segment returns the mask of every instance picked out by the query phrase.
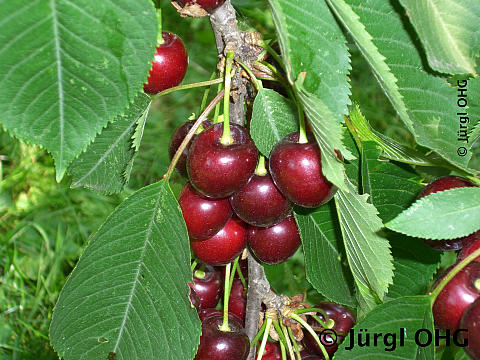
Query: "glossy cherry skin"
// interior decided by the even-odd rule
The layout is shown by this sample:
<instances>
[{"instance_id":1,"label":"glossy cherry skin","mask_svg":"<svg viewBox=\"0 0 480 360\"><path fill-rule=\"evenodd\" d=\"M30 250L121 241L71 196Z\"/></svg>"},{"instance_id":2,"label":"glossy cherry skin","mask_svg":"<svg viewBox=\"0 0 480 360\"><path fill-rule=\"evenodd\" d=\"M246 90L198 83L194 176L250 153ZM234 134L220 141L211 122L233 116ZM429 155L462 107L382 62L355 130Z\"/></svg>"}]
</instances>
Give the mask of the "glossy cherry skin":
<instances>
[{"instance_id":1,"label":"glossy cherry skin","mask_svg":"<svg viewBox=\"0 0 480 360\"><path fill-rule=\"evenodd\" d=\"M240 279L235 278L232 284L229 300L229 305L228 311L234 314L241 319L243 324L245 320L246 310L246 293L242 283Z\"/></svg>"},{"instance_id":2,"label":"glossy cherry skin","mask_svg":"<svg viewBox=\"0 0 480 360\"><path fill-rule=\"evenodd\" d=\"M480 278L480 263L472 262L451 279L438 295L432 308L435 325L440 328L449 330L453 332L459 328L461 318L467 307L480 297L480 289L476 288L475 284ZM434 285L436 286L451 268L451 266L443 273Z\"/></svg>"},{"instance_id":3,"label":"glossy cherry skin","mask_svg":"<svg viewBox=\"0 0 480 360\"><path fill-rule=\"evenodd\" d=\"M177 35L163 31L162 36L164 43L156 47L156 51L152 63L152 68L149 72L149 76L146 83L144 85L144 92L151 94L155 94L159 92L178 85L184 79L188 64L188 54L182 41Z\"/></svg>"},{"instance_id":4,"label":"glossy cherry skin","mask_svg":"<svg viewBox=\"0 0 480 360\"><path fill-rule=\"evenodd\" d=\"M222 317L223 315L223 310L218 310L214 308L203 308L199 310L198 309L198 314L200 321L204 322L203 321L208 318L216 316L217 317ZM228 315L229 319L230 320L234 321L240 324L244 321L237 316L229 311Z\"/></svg>"},{"instance_id":5,"label":"glossy cherry skin","mask_svg":"<svg viewBox=\"0 0 480 360\"><path fill-rule=\"evenodd\" d=\"M250 226L248 228L247 238L250 249L257 259L267 264L278 264L284 262L294 254L299 247L301 243L299 232L294 218L291 214L281 222L273 226L266 228Z\"/></svg>"},{"instance_id":6,"label":"glossy cherry skin","mask_svg":"<svg viewBox=\"0 0 480 360\"><path fill-rule=\"evenodd\" d=\"M344 306L330 302L322 302L313 307L322 309L327 314L328 318L334 321L334 326L330 329L334 330L337 335L337 344L331 345L334 339L325 334L321 334L323 329L317 332L329 355L332 356L338 348L338 344L343 341L343 340L349 331L355 324L356 319L351 310ZM314 354L322 355L321 349L311 335L307 332L305 332L303 342L308 351ZM309 316L308 322L311 326L320 327L320 324ZM320 313L316 313L322 321L325 321L325 317Z\"/></svg>"},{"instance_id":7,"label":"glossy cherry skin","mask_svg":"<svg viewBox=\"0 0 480 360\"><path fill-rule=\"evenodd\" d=\"M476 232L475 232L473 237L473 241L467 246L465 246L458 256L457 261L458 262L464 259L469 255L480 248L480 230ZM480 262L480 256L474 259L476 261Z\"/></svg>"},{"instance_id":8,"label":"glossy cherry skin","mask_svg":"<svg viewBox=\"0 0 480 360\"><path fill-rule=\"evenodd\" d=\"M192 185L187 183L182 190L178 200L187 228L189 236L191 240L202 240L213 236L223 228L232 215L232 210L228 199L211 199L205 197L193 189Z\"/></svg>"},{"instance_id":9,"label":"glossy cherry skin","mask_svg":"<svg viewBox=\"0 0 480 360\"><path fill-rule=\"evenodd\" d=\"M196 3L197 4L207 12L211 12L220 6L226 1L224 0L176 0L176 1L179 5L183 7L186 5L192 5Z\"/></svg>"},{"instance_id":10,"label":"glossy cherry skin","mask_svg":"<svg viewBox=\"0 0 480 360\"><path fill-rule=\"evenodd\" d=\"M317 207L327 202L332 198L336 191L336 187L326 179L322 172L320 149L318 145L311 134L308 135L308 143L302 144L297 143L299 137L298 133L291 133L283 138L273 149L269 161L271 175L275 183L282 193L291 201L299 206L308 207Z\"/></svg>"},{"instance_id":11,"label":"glossy cherry skin","mask_svg":"<svg viewBox=\"0 0 480 360\"><path fill-rule=\"evenodd\" d=\"M218 233L211 237L205 240L193 240L190 242L191 248L194 254L198 259L206 264L213 265L224 265L234 260L242 251L246 245L246 229L244 223L239 220L238 218L232 217Z\"/></svg>"},{"instance_id":12,"label":"glossy cherry skin","mask_svg":"<svg viewBox=\"0 0 480 360\"><path fill-rule=\"evenodd\" d=\"M475 360L480 360L480 299L478 299L468 307L464 313L460 324L460 328L469 330L467 334L464 333L464 337L468 338L468 344L465 350L470 357Z\"/></svg>"},{"instance_id":13,"label":"glossy cherry skin","mask_svg":"<svg viewBox=\"0 0 480 360\"><path fill-rule=\"evenodd\" d=\"M230 198L231 205L237 216L250 225L265 227L271 226L280 222L291 212L291 204L278 189L275 185L270 175L261 176L254 174L250 179L247 184Z\"/></svg>"},{"instance_id":14,"label":"glossy cherry skin","mask_svg":"<svg viewBox=\"0 0 480 360\"><path fill-rule=\"evenodd\" d=\"M187 169L190 180L195 189L208 197L215 198L221 198L229 196L241 189L247 182L254 173L258 158L258 152L251 138L246 129L241 126L234 124L230 125L231 134L234 141L232 145L223 145L220 141L223 131L223 124L219 123L212 126L208 129L199 134L192 144L187 159Z\"/></svg>"},{"instance_id":15,"label":"glossy cherry skin","mask_svg":"<svg viewBox=\"0 0 480 360\"><path fill-rule=\"evenodd\" d=\"M230 319L229 322L230 332L223 332L219 329L222 324L222 316L214 316L206 319L202 323L202 334L200 338L200 344L195 357L194 360L244 360L247 358L249 351L249 340L242 327L240 324Z\"/></svg>"},{"instance_id":16,"label":"glossy cherry skin","mask_svg":"<svg viewBox=\"0 0 480 360\"><path fill-rule=\"evenodd\" d=\"M207 265L203 270L198 270L194 271L193 278L194 283L193 287L195 291L199 297L202 308L214 308L218 303L223 292L223 283L221 273L212 267Z\"/></svg>"},{"instance_id":17,"label":"glossy cherry skin","mask_svg":"<svg viewBox=\"0 0 480 360\"><path fill-rule=\"evenodd\" d=\"M189 298L192 305L196 308L197 312L201 309L201 303L200 299L198 295L195 291L194 289L194 285L192 283L188 283L190 290Z\"/></svg>"},{"instance_id":18,"label":"glossy cherry skin","mask_svg":"<svg viewBox=\"0 0 480 360\"><path fill-rule=\"evenodd\" d=\"M280 344L268 341L267 341L264 352L262 358L262 360L282 360ZM256 359L259 357L257 356L254 358Z\"/></svg>"},{"instance_id":19,"label":"glossy cherry skin","mask_svg":"<svg viewBox=\"0 0 480 360\"><path fill-rule=\"evenodd\" d=\"M446 177L441 177L429 183L421 192L418 196L419 199L431 194L438 192L461 187L473 187L477 185L464 178L455 176L444 176ZM422 239L426 245L436 250L445 251L456 251L471 244L476 236L472 234L468 236L446 240L434 240Z\"/></svg>"},{"instance_id":20,"label":"glossy cherry skin","mask_svg":"<svg viewBox=\"0 0 480 360\"><path fill-rule=\"evenodd\" d=\"M187 134L194 125L195 121L188 121L181 125L177 128L172 136L169 146L169 154L170 160L172 160L176 152ZM196 136L195 134L191 140L183 151L180 157L177 162L175 167L179 172L182 175L186 177L188 176L186 168L186 163L189 149ZM211 125L211 121L207 120L202 123L203 128L206 129Z\"/></svg>"}]
</instances>

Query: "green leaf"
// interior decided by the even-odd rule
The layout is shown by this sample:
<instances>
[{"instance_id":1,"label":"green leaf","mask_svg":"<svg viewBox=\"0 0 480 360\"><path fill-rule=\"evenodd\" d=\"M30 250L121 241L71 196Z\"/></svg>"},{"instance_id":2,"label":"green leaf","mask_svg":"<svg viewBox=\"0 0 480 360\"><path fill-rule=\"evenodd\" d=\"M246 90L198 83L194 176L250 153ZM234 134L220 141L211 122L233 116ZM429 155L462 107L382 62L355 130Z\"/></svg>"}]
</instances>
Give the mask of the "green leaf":
<instances>
[{"instance_id":1,"label":"green leaf","mask_svg":"<svg viewBox=\"0 0 480 360\"><path fill-rule=\"evenodd\" d=\"M388 288L388 285L392 283L393 273L392 257L388 240L378 234L379 230L383 228L383 225L374 206L367 202L368 195L358 195L350 184L350 188L348 193L339 189L335 196L336 205L343 236L348 261L355 280L359 284L375 293L379 300L382 300Z\"/></svg>"},{"instance_id":2,"label":"green leaf","mask_svg":"<svg viewBox=\"0 0 480 360\"><path fill-rule=\"evenodd\" d=\"M377 79L399 115L405 124L415 136L418 144L431 148L451 163L467 171L466 166L471 158L471 152L463 157L457 155L458 145L457 139L458 123L452 120L452 115L457 113L457 91L443 79L424 70L421 55L417 50L416 44L412 40L405 17L402 17L403 9L399 8L398 4L381 0L373 0L366 2L362 0L329 0L340 19L352 36L370 65Z\"/></svg>"},{"instance_id":3,"label":"green leaf","mask_svg":"<svg viewBox=\"0 0 480 360\"><path fill-rule=\"evenodd\" d=\"M479 229L480 225L480 187L472 187L470 188L456 188L431 194L418 200L410 207L401 213L394 219L386 223L386 227L392 230L411 236L429 239L453 239L471 234Z\"/></svg>"},{"instance_id":4,"label":"green leaf","mask_svg":"<svg viewBox=\"0 0 480 360\"><path fill-rule=\"evenodd\" d=\"M334 204L330 202L314 210L296 207L295 212L295 216L301 235L304 252L306 272L308 280L316 290L330 300L339 303L352 306L354 304L353 297L353 282L352 275L346 265L345 255L343 249L342 239Z\"/></svg>"},{"instance_id":5,"label":"green leaf","mask_svg":"<svg viewBox=\"0 0 480 360\"><path fill-rule=\"evenodd\" d=\"M98 191L109 194L117 192L121 190L128 180L134 156L139 145L141 138L150 103L150 98L141 92L136 98L124 115L121 116L112 123L110 123L80 157L75 160L70 167L69 170L73 177L72 188L83 186ZM136 138L132 139L135 133L139 134ZM136 131L137 128L142 131Z\"/></svg>"},{"instance_id":6,"label":"green leaf","mask_svg":"<svg viewBox=\"0 0 480 360\"><path fill-rule=\"evenodd\" d=\"M273 90L261 88L258 92L253 104L252 117L250 125L250 133L258 149L264 156L269 157L271 151L276 144L286 135L293 132L298 131L298 119L297 110L294 104L288 99L279 94Z\"/></svg>"},{"instance_id":7,"label":"green leaf","mask_svg":"<svg viewBox=\"0 0 480 360\"><path fill-rule=\"evenodd\" d=\"M405 8L410 21L414 26L425 49L429 64L435 71L451 74L472 74L476 72L476 62L479 58L480 44L480 37L478 33L478 25L480 21L480 3L476 0L462 0L462 2L456 2L449 0L430 0L426 1L406 0L400 0Z\"/></svg>"},{"instance_id":8,"label":"green leaf","mask_svg":"<svg viewBox=\"0 0 480 360\"><path fill-rule=\"evenodd\" d=\"M409 360L416 359L433 359L435 346L429 346L423 349L418 346L415 341L416 332L422 329L426 329L434 335L433 322L430 300L429 296L410 296L396 299L380 305L368 314L353 327L355 338L354 344L358 345L357 336L362 334L362 342L365 341L365 337L366 333L370 334L370 346L363 347L355 346L349 350L346 349L350 344L351 333L348 335L335 354L335 360L373 359L383 360L390 358ZM381 333L377 346L373 345L373 333ZM404 346L400 346L400 339L403 334ZM422 341L426 341L419 333L419 337ZM367 329L363 331L361 333L360 329Z\"/></svg>"},{"instance_id":9,"label":"green leaf","mask_svg":"<svg viewBox=\"0 0 480 360\"><path fill-rule=\"evenodd\" d=\"M348 151L352 153L355 159L347 161L345 164L345 172L350 182L358 189L360 182L361 184L360 171L360 153L353 137L348 130L344 127L344 136L343 141Z\"/></svg>"},{"instance_id":10,"label":"green leaf","mask_svg":"<svg viewBox=\"0 0 480 360\"><path fill-rule=\"evenodd\" d=\"M187 283L191 281L189 241L186 228L177 202L167 182L162 181L141 189L125 200L106 221L90 241L62 291L54 311L50 332L53 347L64 360L85 358L92 359L142 359L192 359L199 343L200 323L195 310L191 307L188 296L189 290Z\"/></svg>"},{"instance_id":11,"label":"green leaf","mask_svg":"<svg viewBox=\"0 0 480 360\"><path fill-rule=\"evenodd\" d=\"M434 250L426 245L420 240L416 238L412 238L399 234L389 233L388 237L392 250L392 254L394 258L394 274L393 283L389 288L387 296L390 298L396 298L409 295L418 295L426 293L429 285L438 268L442 252Z\"/></svg>"},{"instance_id":12,"label":"green leaf","mask_svg":"<svg viewBox=\"0 0 480 360\"><path fill-rule=\"evenodd\" d=\"M401 167L390 162L379 159L381 152L375 143L369 141L362 143L362 154L361 158L362 170L362 188L364 193L370 194L373 205L377 208L380 218L385 222L391 220L406 208L412 204L424 186L420 184L421 180L413 170L409 170L405 167Z\"/></svg>"},{"instance_id":13,"label":"green leaf","mask_svg":"<svg viewBox=\"0 0 480 360\"><path fill-rule=\"evenodd\" d=\"M350 70L350 60L345 38L334 17L331 13L324 1L310 0L305 0L300 3L296 0L269 0L273 18L288 78L292 85L301 73L306 73L304 86L307 91L320 99L323 103L328 105L332 117L330 121L344 122L343 115L347 113L347 107L349 103L350 89L347 75Z\"/></svg>"},{"instance_id":14,"label":"green leaf","mask_svg":"<svg viewBox=\"0 0 480 360\"><path fill-rule=\"evenodd\" d=\"M156 17L152 2L148 0L131 1L127 0L109 1L84 0L80 1L4 1L0 2L0 21L2 28L0 35L0 109L2 126L11 134L26 142L42 146L52 154L55 160L57 181L61 180L68 166L87 146L105 126L124 110L142 88L150 67L156 41Z\"/></svg>"}]
</instances>

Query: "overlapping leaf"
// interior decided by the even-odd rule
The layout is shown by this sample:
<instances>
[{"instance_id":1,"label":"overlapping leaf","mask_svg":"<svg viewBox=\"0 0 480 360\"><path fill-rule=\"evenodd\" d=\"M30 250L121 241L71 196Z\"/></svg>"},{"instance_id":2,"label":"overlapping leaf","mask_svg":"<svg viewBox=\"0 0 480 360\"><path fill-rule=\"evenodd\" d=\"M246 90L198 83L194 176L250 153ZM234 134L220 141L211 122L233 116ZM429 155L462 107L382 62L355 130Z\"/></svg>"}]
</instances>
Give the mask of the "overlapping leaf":
<instances>
[{"instance_id":1,"label":"overlapping leaf","mask_svg":"<svg viewBox=\"0 0 480 360\"><path fill-rule=\"evenodd\" d=\"M304 252L307 278L316 290L329 299L329 300L347 305L353 305L353 293L352 289L353 283L352 275L346 265L346 261L343 249L342 239L334 204L331 202L314 210L309 209L297 208L295 212L295 216L301 235Z\"/></svg>"},{"instance_id":2,"label":"overlapping leaf","mask_svg":"<svg viewBox=\"0 0 480 360\"><path fill-rule=\"evenodd\" d=\"M200 333L200 322L188 299L189 289L187 282L191 281L189 245L187 231L177 202L167 183L163 181L139 190L121 204L92 238L63 289L55 309L50 332L52 344L61 357L65 359L172 359L192 359L198 346Z\"/></svg>"},{"instance_id":3,"label":"overlapping leaf","mask_svg":"<svg viewBox=\"0 0 480 360\"><path fill-rule=\"evenodd\" d=\"M456 188L431 194L418 200L411 206L385 225L390 229L411 236L429 239L452 239L468 235L480 229L480 187Z\"/></svg>"},{"instance_id":4,"label":"overlapping leaf","mask_svg":"<svg viewBox=\"0 0 480 360\"><path fill-rule=\"evenodd\" d=\"M147 0L131 1L127 0L109 1L84 0L80 1L11 1L0 1L0 64L0 111L2 115L0 122L8 132L27 142L42 146L52 154L56 163L57 180L61 179L72 160L78 156L103 128L127 107L141 89L150 68L156 39L156 20L153 4Z\"/></svg>"},{"instance_id":5,"label":"overlapping leaf","mask_svg":"<svg viewBox=\"0 0 480 360\"><path fill-rule=\"evenodd\" d=\"M416 31L425 49L429 64L433 69L439 72L453 74L475 74L480 50L480 38L478 30L478 25L480 21L480 3L476 0L462 0L461 2L449 0L429 0L425 1L407 0L400 0L405 8L408 16Z\"/></svg>"},{"instance_id":6,"label":"overlapping leaf","mask_svg":"<svg viewBox=\"0 0 480 360\"><path fill-rule=\"evenodd\" d=\"M72 188L82 186L109 194L120 191L128 180L134 156L138 148L141 138L150 102L150 98L141 92L135 99L125 114L116 119L113 123L110 123L80 157L75 160L70 167L69 171L73 176ZM133 138L136 131L138 135L135 139ZM133 145L135 140L137 146Z\"/></svg>"}]
</instances>

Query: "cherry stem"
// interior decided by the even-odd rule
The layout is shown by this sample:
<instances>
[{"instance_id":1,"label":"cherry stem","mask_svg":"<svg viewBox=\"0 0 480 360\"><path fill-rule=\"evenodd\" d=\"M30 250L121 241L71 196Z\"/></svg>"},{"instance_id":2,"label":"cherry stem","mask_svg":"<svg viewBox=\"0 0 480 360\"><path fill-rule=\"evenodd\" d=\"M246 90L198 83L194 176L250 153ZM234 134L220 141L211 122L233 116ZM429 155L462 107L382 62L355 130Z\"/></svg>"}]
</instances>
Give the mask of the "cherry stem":
<instances>
[{"instance_id":1,"label":"cherry stem","mask_svg":"<svg viewBox=\"0 0 480 360\"><path fill-rule=\"evenodd\" d=\"M192 83L190 84L179 85L165 90L160 92L151 98L153 102L162 96L169 94L173 92L181 90L185 90L200 87L209 86L215 84L221 83L223 82L223 78L218 78L210 80L201 82Z\"/></svg>"},{"instance_id":2,"label":"cherry stem","mask_svg":"<svg viewBox=\"0 0 480 360\"><path fill-rule=\"evenodd\" d=\"M287 342L287 341L280 325L278 320L273 320L273 324L276 331L279 336L280 343L284 344L283 345L288 347Z\"/></svg>"},{"instance_id":3,"label":"cherry stem","mask_svg":"<svg viewBox=\"0 0 480 360\"><path fill-rule=\"evenodd\" d=\"M276 51L269 45L265 43L264 42L264 46L263 46L267 51L273 58L277 63L281 65L283 64L283 60L282 59Z\"/></svg>"},{"instance_id":4,"label":"cherry stem","mask_svg":"<svg viewBox=\"0 0 480 360\"><path fill-rule=\"evenodd\" d=\"M287 357L285 347L283 343L284 342L280 342L280 346L281 352L282 360L287 360Z\"/></svg>"},{"instance_id":5,"label":"cherry stem","mask_svg":"<svg viewBox=\"0 0 480 360\"><path fill-rule=\"evenodd\" d=\"M162 19L161 8L158 8L157 11L157 46L159 46L163 44L164 43L162 29Z\"/></svg>"},{"instance_id":6,"label":"cherry stem","mask_svg":"<svg viewBox=\"0 0 480 360\"><path fill-rule=\"evenodd\" d=\"M298 360L301 360L301 357L299 347L292 330L289 326L287 329L289 333L291 340L292 338L293 348Z\"/></svg>"},{"instance_id":7,"label":"cherry stem","mask_svg":"<svg viewBox=\"0 0 480 360\"><path fill-rule=\"evenodd\" d=\"M265 157L262 155L260 155L257 167L256 166L255 174L259 176L265 176L267 175L267 171L265 165Z\"/></svg>"},{"instance_id":8,"label":"cherry stem","mask_svg":"<svg viewBox=\"0 0 480 360\"><path fill-rule=\"evenodd\" d=\"M191 271L193 272L198 263L198 262L196 259L192 262L191 267Z\"/></svg>"},{"instance_id":9,"label":"cherry stem","mask_svg":"<svg viewBox=\"0 0 480 360\"><path fill-rule=\"evenodd\" d=\"M265 349L266 344L269 334L272 323L272 319L271 318L267 318L265 324L266 322L266 326L263 334L263 338L257 355L257 360L261 360L263 356Z\"/></svg>"},{"instance_id":10,"label":"cherry stem","mask_svg":"<svg viewBox=\"0 0 480 360\"><path fill-rule=\"evenodd\" d=\"M241 281L244 288L245 289L247 289L247 284L241 269L239 265L237 268L237 274L239 275L240 281Z\"/></svg>"},{"instance_id":11,"label":"cherry stem","mask_svg":"<svg viewBox=\"0 0 480 360\"><path fill-rule=\"evenodd\" d=\"M290 317L300 323L312 336L319 346L326 360L330 359L328 354L324 346L321 342L318 336L309 324L305 321L298 315L294 313L290 313Z\"/></svg>"},{"instance_id":12,"label":"cherry stem","mask_svg":"<svg viewBox=\"0 0 480 360\"><path fill-rule=\"evenodd\" d=\"M241 65L242 68L246 71L250 78L257 92L261 89L263 88L261 81L259 81L248 66L239 60L237 58L236 62Z\"/></svg>"},{"instance_id":13,"label":"cherry stem","mask_svg":"<svg viewBox=\"0 0 480 360\"><path fill-rule=\"evenodd\" d=\"M290 356L292 360L295 360L295 356L292 345L290 341L290 339L285 327L282 322L279 322L280 326L286 340L287 346L289 353Z\"/></svg>"},{"instance_id":14,"label":"cherry stem","mask_svg":"<svg viewBox=\"0 0 480 360\"><path fill-rule=\"evenodd\" d=\"M177 150L171 161L166 173L166 174L162 177L168 181L170 177L174 170L175 166L184 150L185 149L199 127L216 105L223 97L223 91L222 89L209 104L195 122L194 124L187 134Z\"/></svg>"},{"instance_id":15,"label":"cherry stem","mask_svg":"<svg viewBox=\"0 0 480 360\"><path fill-rule=\"evenodd\" d=\"M218 123L220 121L218 121L220 109L220 102L216 105L215 109L213 123L214 124ZM223 81L222 82L218 84L217 91L217 93L221 91L223 88ZM223 78L221 79L223 80Z\"/></svg>"},{"instance_id":16,"label":"cherry stem","mask_svg":"<svg viewBox=\"0 0 480 360\"><path fill-rule=\"evenodd\" d=\"M201 270L197 270L194 272L194 276L199 279L204 279L206 274L205 275L205 271Z\"/></svg>"},{"instance_id":17,"label":"cherry stem","mask_svg":"<svg viewBox=\"0 0 480 360\"><path fill-rule=\"evenodd\" d=\"M224 103L224 110L223 117L224 115L223 126L223 132L222 136L220 140L221 144L226 145L231 145L234 141L230 133L229 114L230 91L231 87L231 75L233 60L233 52L227 52L226 57L225 74L225 80Z\"/></svg>"},{"instance_id":18,"label":"cherry stem","mask_svg":"<svg viewBox=\"0 0 480 360\"><path fill-rule=\"evenodd\" d=\"M306 315L308 315L312 316L322 327L326 328L331 329L335 324L334 320L330 319L329 318L325 311L319 308L304 308L306 309L301 309L295 310L295 314L310 313ZM322 321L318 316L314 314L310 314L315 312L318 312L322 314L322 315L326 321Z\"/></svg>"},{"instance_id":19,"label":"cherry stem","mask_svg":"<svg viewBox=\"0 0 480 360\"><path fill-rule=\"evenodd\" d=\"M450 280L454 277L470 263L474 261L476 258L480 256L480 248L473 252L464 259L454 266L438 284L430 294L431 298L431 304L433 305L437 297Z\"/></svg>"},{"instance_id":20,"label":"cherry stem","mask_svg":"<svg viewBox=\"0 0 480 360\"><path fill-rule=\"evenodd\" d=\"M206 105L209 93L210 93L211 87L207 87L204 92L202 99L201 105L199 111L199 112L203 111L203 110ZM215 79L216 71L215 69L212 73L209 81L213 80Z\"/></svg>"},{"instance_id":21,"label":"cherry stem","mask_svg":"<svg viewBox=\"0 0 480 360\"><path fill-rule=\"evenodd\" d=\"M255 336L250 343L250 347L252 347L260 338L264 332L266 326L266 322L263 322L263 323L259 330Z\"/></svg>"},{"instance_id":22,"label":"cherry stem","mask_svg":"<svg viewBox=\"0 0 480 360\"><path fill-rule=\"evenodd\" d=\"M235 260L233 265L231 269L230 283L229 284L230 289L231 289L233 284L234 278L235 273L238 268L238 264L239 258L238 256Z\"/></svg>"},{"instance_id":23,"label":"cherry stem","mask_svg":"<svg viewBox=\"0 0 480 360\"><path fill-rule=\"evenodd\" d=\"M308 143L308 139L306 133L306 128L304 114L303 109L300 102L298 101L297 100L297 105L299 120L299 137L298 142L299 144L303 144Z\"/></svg>"},{"instance_id":24,"label":"cherry stem","mask_svg":"<svg viewBox=\"0 0 480 360\"><path fill-rule=\"evenodd\" d=\"M228 324L228 306L231 287L230 286L230 281L231 263L227 263L225 271L224 293L223 315L223 322L220 328L221 331L225 332L230 331L230 328Z\"/></svg>"}]
</instances>

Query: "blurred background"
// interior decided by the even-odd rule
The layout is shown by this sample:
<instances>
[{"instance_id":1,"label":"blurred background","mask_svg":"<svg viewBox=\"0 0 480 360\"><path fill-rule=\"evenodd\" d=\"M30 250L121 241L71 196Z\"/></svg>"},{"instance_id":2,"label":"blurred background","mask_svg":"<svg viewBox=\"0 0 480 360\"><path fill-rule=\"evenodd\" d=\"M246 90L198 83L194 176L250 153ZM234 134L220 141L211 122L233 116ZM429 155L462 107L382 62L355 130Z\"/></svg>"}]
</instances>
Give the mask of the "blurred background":
<instances>
[{"instance_id":1,"label":"blurred background","mask_svg":"<svg viewBox=\"0 0 480 360\"><path fill-rule=\"evenodd\" d=\"M49 343L48 332L52 311L61 289L87 242L89 237L124 198L138 189L161 179L169 164L168 143L175 128L187 120L194 112L197 116L204 88L171 93L152 104L139 153L135 161L128 187L118 195L106 196L84 189L69 189L71 179L66 177L60 184L55 182L53 161L45 151L37 147L26 145L10 137L0 129L0 359L58 359ZM183 84L207 80L216 66L217 56L213 35L208 18L194 19L180 18L169 2L157 0L155 5L163 7L163 29L178 34L183 40L189 52L190 65ZM359 103L364 114L375 129L403 143L412 144L412 139L399 120L356 48L352 44L351 49L353 71L350 75L352 90L352 100ZM305 293L307 302L314 303L318 298L305 279L302 253L300 249L293 258L282 265L266 268L274 289L286 295ZM237 0L233 1L242 29L255 29L270 38L274 37L273 22L263 0ZM175 174L172 179L174 191L179 191L186 180Z\"/></svg>"}]
</instances>

